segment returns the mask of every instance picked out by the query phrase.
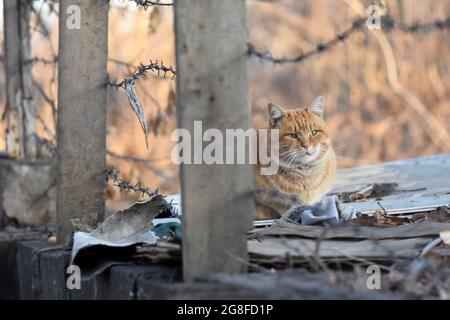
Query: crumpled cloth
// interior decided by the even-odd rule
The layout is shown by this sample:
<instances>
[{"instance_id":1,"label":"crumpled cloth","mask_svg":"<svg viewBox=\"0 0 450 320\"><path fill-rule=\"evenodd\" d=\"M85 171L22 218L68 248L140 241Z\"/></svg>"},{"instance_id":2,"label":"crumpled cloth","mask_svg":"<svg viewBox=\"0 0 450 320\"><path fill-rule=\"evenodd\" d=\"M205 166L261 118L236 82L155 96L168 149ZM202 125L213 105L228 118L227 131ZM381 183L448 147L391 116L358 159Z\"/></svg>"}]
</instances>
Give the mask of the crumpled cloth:
<instances>
[{"instance_id":1,"label":"crumpled cloth","mask_svg":"<svg viewBox=\"0 0 450 320\"><path fill-rule=\"evenodd\" d=\"M181 223L176 221L171 221L173 222L168 222L159 224L155 226L152 230L152 231L158 238L163 239L171 239L179 241L181 241L182 237L182 230Z\"/></svg>"},{"instance_id":2,"label":"crumpled cloth","mask_svg":"<svg viewBox=\"0 0 450 320\"><path fill-rule=\"evenodd\" d=\"M287 220L306 225L311 225L321 223L328 225L335 226L340 224L345 221L356 219L360 212L351 207L342 208L337 195L323 197L319 202L318 202L312 206L306 205L299 205L293 206L283 214L282 218Z\"/></svg>"}]
</instances>

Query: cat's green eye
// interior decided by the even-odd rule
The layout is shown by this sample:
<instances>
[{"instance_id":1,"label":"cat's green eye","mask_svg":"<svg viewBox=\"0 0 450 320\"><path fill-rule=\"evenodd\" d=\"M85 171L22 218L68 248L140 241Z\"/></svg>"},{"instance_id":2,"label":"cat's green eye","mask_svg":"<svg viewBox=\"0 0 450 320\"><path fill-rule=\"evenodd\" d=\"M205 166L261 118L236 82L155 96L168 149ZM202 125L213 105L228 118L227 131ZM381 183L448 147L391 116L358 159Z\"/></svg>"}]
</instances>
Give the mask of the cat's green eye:
<instances>
[{"instance_id":1,"label":"cat's green eye","mask_svg":"<svg viewBox=\"0 0 450 320\"><path fill-rule=\"evenodd\" d=\"M317 130L312 130L310 134L312 138L313 137L315 136L319 133L318 132Z\"/></svg>"},{"instance_id":2,"label":"cat's green eye","mask_svg":"<svg viewBox=\"0 0 450 320\"><path fill-rule=\"evenodd\" d=\"M289 133L288 136L293 139L297 139L298 137L299 136L295 133Z\"/></svg>"}]
</instances>

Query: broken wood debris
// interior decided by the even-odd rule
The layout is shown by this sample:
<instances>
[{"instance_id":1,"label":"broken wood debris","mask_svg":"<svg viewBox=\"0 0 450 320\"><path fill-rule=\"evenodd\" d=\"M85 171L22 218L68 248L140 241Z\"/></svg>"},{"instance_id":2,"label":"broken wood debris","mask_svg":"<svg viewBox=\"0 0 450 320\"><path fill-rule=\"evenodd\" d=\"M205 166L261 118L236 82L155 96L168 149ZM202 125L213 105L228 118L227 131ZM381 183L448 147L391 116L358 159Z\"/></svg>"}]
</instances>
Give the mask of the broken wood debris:
<instances>
[{"instance_id":1,"label":"broken wood debris","mask_svg":"<svg viewBox=\"0 0 450 320\"><path fill-rule=\"evenodd\" d=\"M139 260L148 263L168 263L181 262L181 245L176 243L165 241L159 241L154 245L148 245L144 244L136 246L136 253L134 257Z\"/></svg>"},{"instance_id":2,"label":"broken wood debris","mask_svg":"<svg viewBox=\"0 0 450 320\"><path fill-rule=\"evenodd\" d=\"M441 231L450 230L450 223L441 223L428 220L416 223L405 224L386 228L362 226L339 226L330 228L319 226L307 226L288 222L284 220L276 220L272 226L255 232L251 235L253 238L273 236L274 237L297 237L315 239L367 239L377 240L386 239L404 239L420 237L427 237L438 236Z\"/></svg>"}]
</instances>

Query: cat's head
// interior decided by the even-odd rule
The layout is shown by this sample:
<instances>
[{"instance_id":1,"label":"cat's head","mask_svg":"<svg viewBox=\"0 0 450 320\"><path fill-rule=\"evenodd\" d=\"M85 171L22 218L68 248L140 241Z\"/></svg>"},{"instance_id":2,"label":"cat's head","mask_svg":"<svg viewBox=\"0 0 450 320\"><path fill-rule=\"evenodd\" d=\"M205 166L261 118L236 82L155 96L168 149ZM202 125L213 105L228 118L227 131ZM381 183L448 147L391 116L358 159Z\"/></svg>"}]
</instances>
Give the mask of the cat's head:
<instances>
[{"instance_id":1,"label":"cat's head","mask_svg":"<svg viewBox=\"0 0 450 320\"><path fill-rule=\"evenodd\" d=\"M329 130L323 119L325 105L325 101L324 97L317 97L309 107L292 110L286 110L275 104L271 103L268 108L270 120L270 129L279 129L279 144L280 166L287 167L311 166L321 161L331 148L331 140L329 134Z\"/></svg>"}]
</instances>

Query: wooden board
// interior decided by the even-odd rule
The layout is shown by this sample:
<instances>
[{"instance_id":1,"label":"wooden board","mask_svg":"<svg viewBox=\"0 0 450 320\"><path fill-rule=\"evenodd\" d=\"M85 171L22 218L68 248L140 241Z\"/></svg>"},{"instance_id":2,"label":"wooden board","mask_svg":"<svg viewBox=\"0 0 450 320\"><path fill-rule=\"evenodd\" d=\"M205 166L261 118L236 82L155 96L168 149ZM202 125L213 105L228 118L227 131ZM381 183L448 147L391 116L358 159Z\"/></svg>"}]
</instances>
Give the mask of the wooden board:
<instances>
[{"instance_id":1,"label":"wooden board","mask_svg":"<svg viewBox=\"0 0 450 320\"><path fill-rule=\"evenodd\" d=\"M78 218L85 225L96 227L103 219L105 210L106 132L107 80L108 42L108 19L109 1L103 0L62 0L60 4L59 12L60 16L59 53L59 75L58 118L57 131L58 151L57 206L58 222L57 233L58 241L62 242L72 229L70 220ZM79 13L81 21L80 26L68 26L69 22ZM79 12L71 10L78 8Z\"/></svg>"},{"instance_id":2,"label":"wooden board","mask_svg":"<svg viewBox=\"0 0 450 320\"><path fill-rule=\"evenodd\" d=\"M276 220L272 226L265 229L259 230L255 233L255 236L293 236L306 238L335 239L403 239L421 237L438 237L441 231L450 230L450 223L440 223L432 221L423 221L415 223L383 228L377 227L355 226L350 227L346 226L329 228L321 226L309 226L291 223L283 220Z\"/></svg>"},{"instance_id":3,"label":"wooden board","mask_svg":"<svg viewBox=\"0 0 450 320\"><path fill-rule=\"evenodd\" d=\"M376 241L372 240L352 241L339 241L335 240L319 241L308 239L297 239L275 238L270 237L260 242L256 240L249 242L249 252L250 256L254 255L259 257L274 258L281 258L286 259L287 256L294 259L299 258L304 259L309 257L332 258L338 258L338 257L351 259L366 258L388 258L393 261L397 258L412 258L418 255L421 249L427 245L431 240L427 238L397 239L380 240Z\"/></svg>"},{"instance_id":4,"label":"wooden board","mask_svg":"<svg viewBox=\"0 0 450 320\"><path fill-rule=\"evenodd\" d=\"M181 164L180 176L183 199L183 258L184 278L189 281L206 272L223 272L238 273L246 271L245 265L238 261L247 261L246 239L245 234L251 227L251 214L253 210L252 190L253 189L251 165L214 165L202 164L202 145L194 146L197 135L203 134L195 130L200 120L203 131L212 128L219 130L225 136L226 129L248 129L250 122L250 111L248 98L246 5L244 0L182 0L176 2L175 11L176 44L177 58L177 120L179 128L188 130L193 141L192 164L185 163Z\"/></svg>"}]
</instances>

